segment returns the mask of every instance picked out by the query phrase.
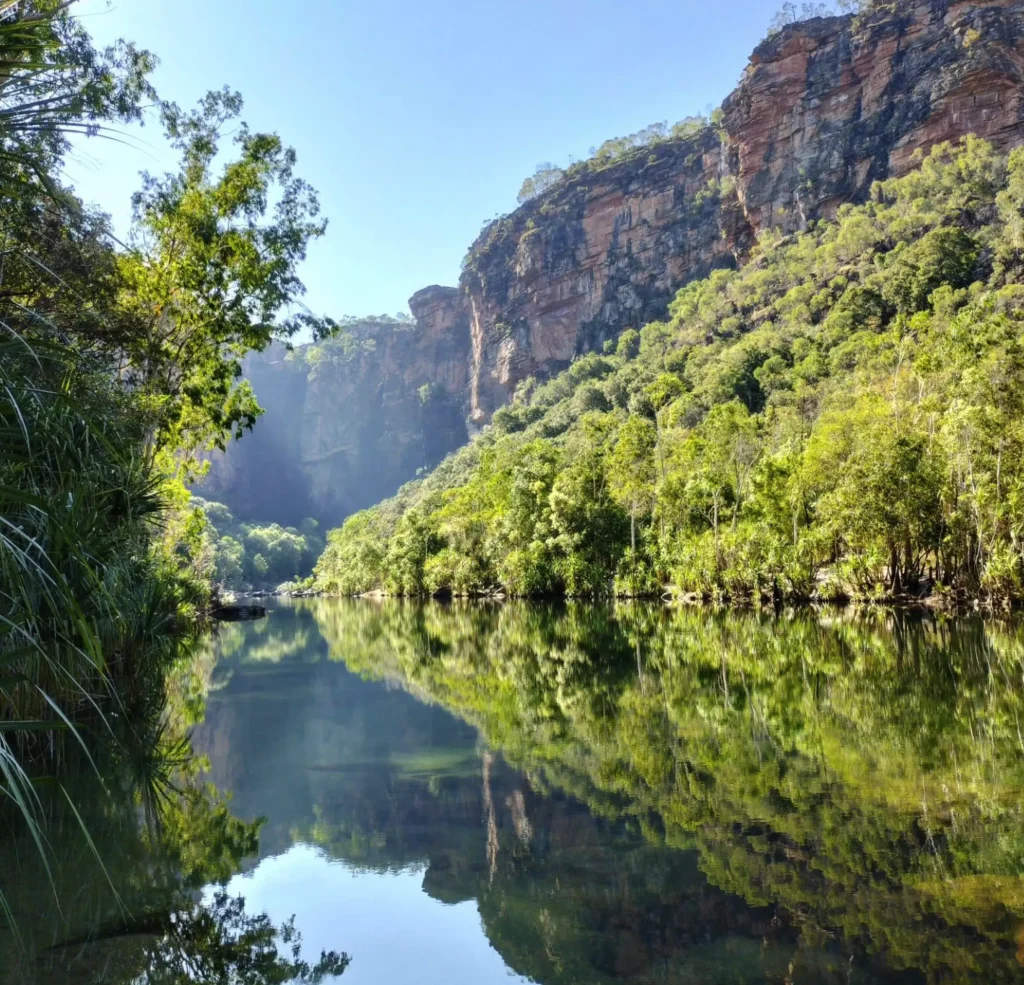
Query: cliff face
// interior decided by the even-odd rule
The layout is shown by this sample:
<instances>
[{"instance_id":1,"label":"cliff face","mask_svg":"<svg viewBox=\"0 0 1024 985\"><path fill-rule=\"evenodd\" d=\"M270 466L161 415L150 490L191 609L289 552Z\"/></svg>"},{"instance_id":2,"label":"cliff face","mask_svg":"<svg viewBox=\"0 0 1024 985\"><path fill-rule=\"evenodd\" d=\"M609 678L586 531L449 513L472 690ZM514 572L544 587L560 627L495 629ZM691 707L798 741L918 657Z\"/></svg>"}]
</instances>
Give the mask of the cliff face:
<instances>
[{"instance_id":1,"label":"cliff face","mask_svg":"<svg viewBox=\"0 0 1024 985\"><path fill-rule=\"evenodd\" d=\"M879 13L858 20L850 17L819 19L790 28L757 47L740 88L724 103L726 137L739 200L750 223L757 229L777 225L792 230L811 217L832 214L841 203L863 197L874 180L902 174L912 168L916 151L973 133L1005 148L1024 139L1024 4L1010 0L926 0L902 5L898 16Z\"/></svg>"},{"instance_id":2,"label":"cliff face","mask_svg":"<svg viewBox=\"0 0 1024 985\"><path fill-rule=\"evenodd\" d=\"M724 102L721 123L690 138L658 144L602 169L590 167L487 229L471 250L460 286L471 324L473 365L468 408L475 422L485 421L526 375L558 371L575 355L630 327L661 316L674 292L687 281L744 259L760 231L775 226L789 232L866 195L873 181L907 172L917 151L973 132L1005 148L1024 139L1024 4L1010 0L927 0L899 4L900 12L815 19L785 29L759 46L737 90Z\"/></svg>"},{"instance_id":3,"label":"cliff face","mask_svg":"<svg viewBox=\"0 0 1024 985\"><path fill-rule=\"evenodd\" d=\"M366 322L353 325L339 338L314 346L297 347L291 354L278 345L247 361L245 372L266 411L253 432L212 460L210 473L199 489L201 495L226 502L240 518L294 524L309 515L329 525L388 496L422 469L431 467L468 439L462 401L469 384L469 329L454 289L434 287L419 292L409 301L416 323Z\"/></svg>"},{"instance_id":4,"label":"cliff face","mask_svg":"<svg viewBox=\"0 0 1024 985\"><path fill-rule=\"evenodd\" d=\"M684 281L735 261L735 251L751 245L751 231L741 211L721 201L722 160L720 136L710 126L686 140L669 141L599 170L586 169L487 229L470 250L459 289L469 314L472 343L472 366L469 405L471 420L482 423L508 399L517 382L534 373L547 375L566 367L574 355L593 348L628 326L638 326L664 315L667 300Z\"/></svg>"},{"instance_id":5,"label":"cliff face","mask_svg":"<svg viewBox=\"0 0 1024 985\"><path fill-rule=\"evenodd\" d=\"M387 496L421 467L432 465L466 438L466 426L482 426L528 375L548 376L625 329L662 317L673 294L689 280L743 261L761 232L774 226L790 232L866 195L873 181L909 171L917 151L974 133L1005 149L1024 140L1024 2L1005 0L904 0L868 16L820 18L789 27L758 46L738 88L725 102L717 124L636 151L611 163L584 162L541 196L487 227L468 252L459 288L426 288L409 301L416 326L365 326L352 334L366 345L357 356L319 365L304 383L288 375L277 356L255 360L248 371L269 414L211 478L210 494L220 494L245 515L253 510L238 505L235 490L248 486L247 504L265 503L267 516L279 515L270 493L281 479L255 467L267 461L260 447L296 445L294 465L309 477L307 513L331 520ZM274 422L286 406L290 423Z\"/></svg>"}]
</instances>

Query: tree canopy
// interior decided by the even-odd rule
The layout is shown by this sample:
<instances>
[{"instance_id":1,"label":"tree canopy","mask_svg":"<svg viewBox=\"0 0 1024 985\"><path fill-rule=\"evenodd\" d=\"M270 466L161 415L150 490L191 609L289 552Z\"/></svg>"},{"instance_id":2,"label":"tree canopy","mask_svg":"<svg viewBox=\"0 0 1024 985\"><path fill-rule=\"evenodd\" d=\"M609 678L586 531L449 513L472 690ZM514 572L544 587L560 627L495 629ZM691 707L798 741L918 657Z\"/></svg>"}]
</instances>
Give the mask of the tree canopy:
<instances>
[{"instance_id":1,"label":"tree canopy","mask_svg":"<svg viewBox=\"0 0 1024 985\"><path fill-rule=\"evenodd\" d=\"M392 592L619 594L690 593L717 598L891 598L910 595L1006 602L1024 595L1024 515L1019 488L1024 480L1024 432L1021 427L1024 266L1024 151L1002 156L984 142L970 137L959 146L938 146L908 176L875 184L869 200L792 237L766 233L748 264L686 285L672 302L666 320L626 331L604 353L581 356L562 375L520 389L480 437L424 479L330 534L318 568L319 585L348 593L381 586ZM418 534L412 541L400 535L414 510Z\"/></svg>"},{"instance_id":2,"label":"tree canopy","mask_svg":"<svg viewBox=\"0 0 1024 985\"><path fill-rule=\"evenodd\" d=\"M149 81L157 59L128 41L97 50L72 1L0 0L0 456L0 824L21 850L40 862L37 884L55 893L53 827L75 822L42 795L52 789L76 812L67 788L73 777L94 783L81 800L108 795L96 764L107 757L139 769L129 796L125 843L153 836L161 804L179 808L194 764L186 738L173 732L169 675L194 649L201 622L210 605L213 568L207 523L182 482L197 472L197 452L219 446L252 424L259 411L251 390L239 382L241 357L305 326L328 333L334 325L297 308L303 289L297 270L309 241L324 232L314 191L296 174L296 156L276 134L253 132L238 120L242 99L229 90L209 94L191 113L159 98ZM146 109L156 109L181 162L174 174L143 177L128 243L114 239L107 218L84 207L67 184L62 167L73 135L113 136L118 126L146 119ZM220 981L284 981L315 969L270 953L275 928L224 906L223 919L183 899L181 918L233 951ZM303 535L284 532L259 543L271 557L302 551ZM224 811L215 817L223 842L239 825ZM0 893L5 929L12 918L6 876ZM235 138L230 150L220 136L229 123ZM195 830L197 854L210 833ZM242 970L259 951L267 960Z\"/></svg>"}]
</instances>

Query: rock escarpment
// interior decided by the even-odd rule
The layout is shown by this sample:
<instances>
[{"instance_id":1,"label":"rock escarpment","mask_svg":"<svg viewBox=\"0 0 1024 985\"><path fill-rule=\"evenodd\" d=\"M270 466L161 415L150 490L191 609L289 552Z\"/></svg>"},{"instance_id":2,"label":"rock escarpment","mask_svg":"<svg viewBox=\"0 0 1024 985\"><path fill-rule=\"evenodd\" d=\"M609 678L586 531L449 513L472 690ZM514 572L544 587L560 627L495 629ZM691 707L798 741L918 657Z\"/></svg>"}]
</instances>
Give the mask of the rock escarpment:
<instances>
[{"instance_id":1,"label":"rock escarpment","mask_svg":"<svg viewBox=\"0 0 1024 985\"><path fill-rule=\"evenodd\" d=\"M338 339L289 351L278 345L248 360L244 370L266 412L252 433L212 460L210 473L199 489L202 495L225 502L240 518L296 524L309 515L329 525L388 496L422 469L430 468L468 439L462 396L469 388L469 331L454 289L431 287L417 293L410 301L414 322L373 320L351 324Z\"/></svg>"},{"instance_id":2,"label":"rock escarpment","mask_svg":"<svg viewBox=\"0 0 1024 985\"><path fill-rule=\"evenodd\" d=\"M688 138L655 144L607 166L583 165L552 190L486 229L471 249L459 289L470 318L473 346L469 412L480 423L507 400L519 381L532 373L549 374L624 328L660 317L677 288L715 267L743 262L761 231L773 227L793 232L817 217L830 217L841 203L863 199L875 180L904 173L913 166L915 152L974 133L1006 148L1024 140L1024 4L1007 0L925 0L862 16L819 18L786 28L757 47L739 88L726 100L716 124Z\"/></svg>"},{"instance_id":3,"label":"rock escarpment","mask_svg":"<svg viewBox=\"0 0 1024 985\"><path fill-rule=\"evenodd\" d=\"M790 230L819 215L831 216L842 202L863 198L874 180L904 174L913 166L915 154L941 142L975 134L1005 148L1021 142L1024 133L1024 4L1007 0L928 0L902 3L898 15L881 12L861 18L844 17L817 19L785 30L756 48L742 84L724 103L724 128L740 204L754 229L777 225Z\"/></svg>"},{"instance_id":4,"label":"rock escarpment","mask_svg":"<svg viewBox=\"0 0 1024 985\"><path fill-rule=\"evenodd\" d=\"M304 384L280 369L275 355L252 361L251 379L268 412L254 436L232 451L230 468L215 467L212 490L231 502L239 483L258 486L261 497L278 479L250 472L246 463L283 428L298 446L297 465L309 478L307 513L331 520L384 497L465 440L469 428L482 426L528 376L548 376L625 329L662 317L673 294L689 280L743 261L766 228L791 232L866 196L873 181L909 171L918 151L974 133L1006 149L1024 140L1024 2L997 0L900 0L866 15L820 18L789 26L757 47L741 82L711 123L683 137L656 142L613 161L596 159L573 166L557 185L486 228L469 250L458 288L427 288L410 301L415 325L367 325L350 334L363 347L358 356L317 365ZM285 380L289 425L273 422L281 413L269 379ZM349 346L335 341L317 349Z\"/></svg>"},{"instance_id":5,"label":"rock escarpment","mask_svg":"<svg viewBox=\"0 0 1024 985\"><path fill-rule=\"evenodd\" d=\"M639 326L664 314L668 298L689 278L705 275L717 266L734 263L736 251L752 245L751 231L741 211L723 202L721 138L714 128L706 127L688 139L664 142L600 169L584 167L544 195L488 227L469 251L459 289L468 311L473 345L469 412L473 422L483 422L508 399L517 382L533 374L549 375L565 367L577 353L591 349L628 326Z\"/></svg>"}]
</instances>

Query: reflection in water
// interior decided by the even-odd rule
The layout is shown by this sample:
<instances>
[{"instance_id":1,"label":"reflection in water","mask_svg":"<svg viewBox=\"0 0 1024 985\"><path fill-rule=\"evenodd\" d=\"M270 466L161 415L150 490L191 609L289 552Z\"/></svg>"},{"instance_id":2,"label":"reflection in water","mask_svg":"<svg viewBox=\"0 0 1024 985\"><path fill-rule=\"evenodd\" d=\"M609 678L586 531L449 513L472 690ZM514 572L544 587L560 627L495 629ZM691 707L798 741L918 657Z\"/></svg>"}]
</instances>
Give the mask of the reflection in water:
<instances>
[{"instance_id":1,"label":"reflection in water","mask_svg":"<svg viewBox=\"0 0 1024 985\"><path fill-rule=\"evenodd\" d=\"M429 605L313 600L279 607L262 623L229 627L217 636L200 676L180 686L182 714L199 722L193 742L209 759L211 782L231 794L230 812L196 787L192 808L161 837L177 848L157 860L135 818L135 795L127 795L97 829L106 843L127 829L109 875L136 922L123 918L95 878L80 891L78 933L64 932L54 953L42 925L29 947L67 970L73 948L89 954L90 970L52 981L185 981L182 961L153 965L157 945L174 954L219 953L210 941L272 942L288 958L287 935L301 930L310 954L342 944L355 958L341 981L382 985L506 982L510 974L545 985L695 982L700 983L1009 982L1024 976L1024 727L1024 635L1016 623L936 622L895 615L806 614L779 618L638 606ZM46 893L43 878L31 884L5 867L0 882L27 915ZM198 887L228 879L253 845L254 830L231 816L262 823L257 860L220 895ZM94 861L71 827L65 840L69 886ZM309 980L341 968L297 966L288 974ZM248 907L230 909L239 893Z\"/></svg>"},{"instance_id":2,"label":"reflection in water","mask_svg":"<svg viewBox=\"0 0 1024 985\"><path fill-rule=\"evenodd\" d=\"M444 903L475 901L488 939L512 971L542 982L771 981L1010 981L1021 975L1024 916L1021 701L1024 642L1017 625L975 622L938 623L892 614L767 617L635 606L566 608L314 601L274 614L219 661L207 720L199 732L219 784L235 791L234 807L243 815L269 814L265 854L304 840L359 871L385 873L423 866L423 891Z\"/></svg>"},{"instance_id":3,"label":"reflection in water","mask_svg":"<svg viewBox=\"0 0 1024 985\"><path fill-rule=\"evenodd\" d=\"M323 849L299 843L280 855L265 859L253 872L233 882L231 889L243 892L253 906L267 909L276 919L295 913L297 926L302 927L306 945L312 949L327 945L341 933L355 958L342 983L387 983L425 985L452 985L500 982L509 985L527 980L509 976L504 962L482 932L478 910L473 900L444 904L423 891L424 864L384 871L372 870L331 858Z\"/></svg>"},{"instance_id":4,"label":"reflection in water","mask_svg":"<svg viewBox=\"0 0 1024 985\"><path fill-rule=\"evenodd\" d=\"M351 673L342 661L327 659L329 632L300 656L288 648L286 625L327 627L323 616L378 615L382 610L327 601L276 611L266 623L244 628L245 641L218 662L205 722L196 733L196 745L208 753L216 785L233 790L232 808L242 816L267 815L260 846L264 856L284 852L293 840L318 845L324 852L319 870L303 855L272 859L269 864L303 865L286 904L276 911L274 898L246 879L236 885L275 916L297 912L309 945L320 947L319 927L328 922L345 927L345 945L355 958L345 980L363 982L425 980L380 967L396 948L418 934L420 921L430 921L436 954L425 962L422 940L411 953L412 968L450 958L444 974L428 980L451 983L505 982L509 970L541 982L670 981L683 970L694 981L781 981L797 949L797 929L771 907L751 907L708 884L693 853L651 844L631 820L594 814L581 800L507 765L501 756L480 746L478 731L440 706L410 695L397 676L373 684ZM352 896L331 899L329 912L302 917L300 898L339 878L326 859L337 860L362 878L346 885ZM386 898L388 934L355 925L366 898ZM453 908L472 907L475 936L467 934L461 916L422 910L424 896ZM487 962L488 941L502 960ZM409 895L409 872L415 873L415 899ZM283 657L276 665L270 654L279 646ZM814 961L831 962L829 955L815 953Z\"/></svg>"},{"instance_id":5,"label":"reflection in water","mask_svg":"<svg viewBox=\"0 0 1024 985\"><path fill-rule=\"evenodd\" d=\"M6 825L0 849L0 978L2 985L184 985L197 982L261 985L289 982L321 983L343 973L349 958L329 951L313 964L302 958L301 933L287 917L277 923L248 906L243 896L220 889L257 850L257 825L240 822L211 787L197 783L184 745L167 741L168 720L149 730L137 719L129 733L96 745L91 763L68 764L67 776L78 775L78 784L65 779L40 786L39 816L47 842L39 846L20 825ZM104 796L92 770L98 770L107 792ZM153 787L154 774L167 782Z\"/></svg>"}]
</instances>

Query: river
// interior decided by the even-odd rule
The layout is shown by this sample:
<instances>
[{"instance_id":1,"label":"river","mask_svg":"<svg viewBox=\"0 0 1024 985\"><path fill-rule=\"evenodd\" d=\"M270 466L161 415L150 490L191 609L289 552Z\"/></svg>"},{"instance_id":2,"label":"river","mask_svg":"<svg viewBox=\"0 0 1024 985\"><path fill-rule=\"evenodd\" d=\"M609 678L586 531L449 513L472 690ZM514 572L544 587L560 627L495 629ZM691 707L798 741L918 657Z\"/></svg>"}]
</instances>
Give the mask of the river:
<instances>
[{"instance_id":1,"label":"river","mask_svg":"<svg viewBox=\"0 0 1024 985\"><path fill-rule=\"evenodd\" d=\"M352 985L484 985L492 983L735 983L1000 982L1024 979L1024 743L1020 721L1024 691L1024 631L1015 622L941 621L894 613L733 614L649 606L548 606L306 600L277 604L261 622L226 626L211 641L195 706L194 750L206 759L203 780L230 797L229 815L261 824L247 857L223 862L195 836L208 886L195 888L196 914L215 904L209 871L222 871L228 896L281 929L293 922L309 960L332 948L352 958L338 981ZM76 959L51 945L49 970L77 968L67 982L276 981L272 978L163 977L138 968L154 938L132 933L132 960L120 935L76 931ZM109 876L145 900L147 889L130 859ZM96 954L80 958L104 939L103 980ZM96 866L80 849L77 864Z\"/></svg>"}]
</instances>

